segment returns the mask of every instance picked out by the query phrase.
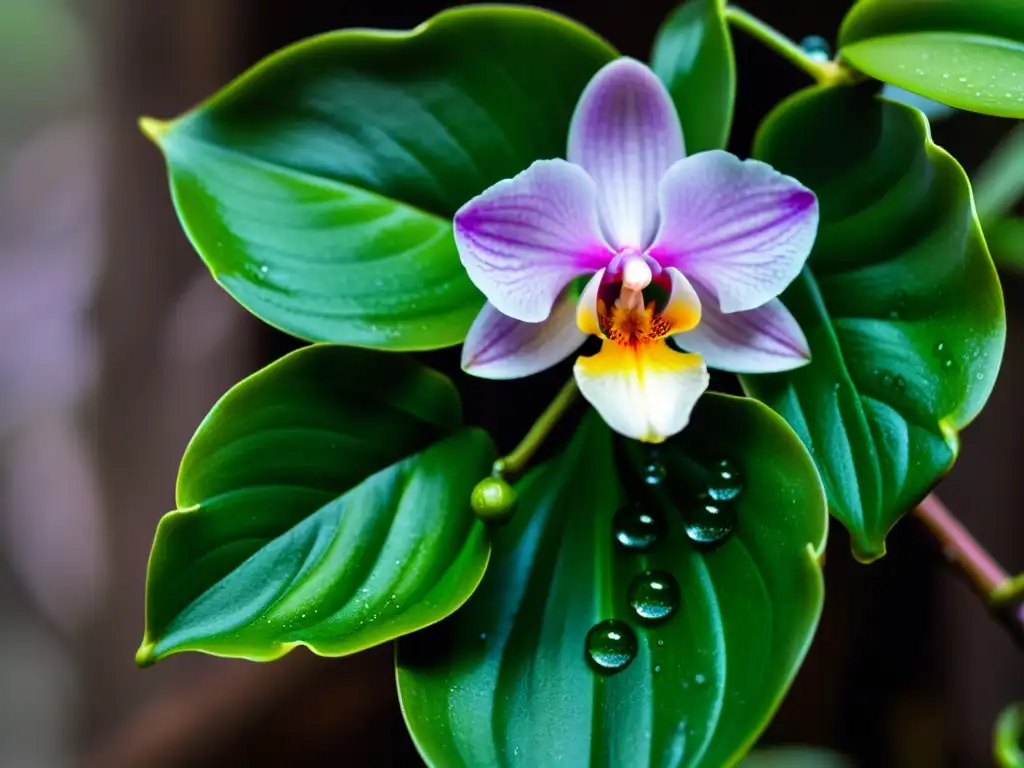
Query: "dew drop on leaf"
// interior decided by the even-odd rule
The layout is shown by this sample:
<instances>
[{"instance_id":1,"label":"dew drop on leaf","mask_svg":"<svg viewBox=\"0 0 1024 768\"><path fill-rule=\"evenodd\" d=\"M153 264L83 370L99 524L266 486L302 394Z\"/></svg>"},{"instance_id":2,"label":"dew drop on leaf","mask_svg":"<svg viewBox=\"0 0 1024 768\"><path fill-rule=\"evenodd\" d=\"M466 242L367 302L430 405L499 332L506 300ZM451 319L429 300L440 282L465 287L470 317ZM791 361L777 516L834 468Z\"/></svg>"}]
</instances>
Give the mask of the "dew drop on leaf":
<instances>
[{"instance_id":1,"label":"dew drop on leaf","mask_svg":"<svg viewBox=\"0 0 1024 768\"><path fill-rule=\"evenodd\" d=\"M648 463L644 469L644 481L649 485L658 485L663 482L667 475L667 471L664 465L660 461L653 459Z\"/></svg>"},{"instance_id":2,"label":"dew drop on leaf","mask_svg":"<svg viewBox=\"0 0 1024 768\"><path fill-rule=\"evenodd\" d=\"M636 551L644 551L650 549L665 531L665 520L659 513L644 509L641 505L633 503L618 510L613 518L613 528L615 540L625 549Z\"/></svg>"},{"instance_id":3,"label":"dew drop on leaf","mask_svg":"<svg viewBox=\"0 0 1024 768\"><path fill-rule=\"evenodd\" d=\"M721 460L713 467L708 488L708 493L713 500L720 501L728 501L738 496L742 490L742 484L739 470L728 460Z\"/></svg>"},{"instance_id":4,"label":"dew drop on leaf","mask_svg":"<svg viewBox=\"0 0 1024 768\"><path fill-rule=\"evenodd\" d=\"M614 673L622 670L633 660L637 651L637 638L631 627L623 621L615 619L609 619L599 622L590 629L586 637L586 654L588 661L595 670L602 673Z\"/></svg>"},{"instance_id":5,"label":"dew drop on leaf","mask_svg":"<svg viewBox=\"0 0 1024 768\"><path fill-rule=\"evenodd\" d=\"M811 35L803 38L800 42L800 46L812 61L823 62L828 61L831 57L831 47L829 43L825 38L818 35Z\"/></svg>"},{"instance_id":6,"label":"dew drop on leaf","mask_svg":"<svg viewBox=\"0 0 1024 768\"><path fill-rule=\"evenodd\" d=\"M648 570L635 576L629 585L628 598L630 606L640 619L648 621L658 621L668 618L677 610L680 602L680 591L678 583L671 573L661 570Z\"/></svg>"},{"instance_id":7,"label":"dew drop on leaf","mask_svg":"<svg viewBox=\"0 0 1024 768\"><path fill-rule=\"evenodd\" d=\"M720 542L729 536L735 528L736 522L736 515L731 502L713 500L705 494L700 494L696 502L686 514L684 522L686 534L693 541L700 544L711 544Z\"/></svg>"}]
</instances>

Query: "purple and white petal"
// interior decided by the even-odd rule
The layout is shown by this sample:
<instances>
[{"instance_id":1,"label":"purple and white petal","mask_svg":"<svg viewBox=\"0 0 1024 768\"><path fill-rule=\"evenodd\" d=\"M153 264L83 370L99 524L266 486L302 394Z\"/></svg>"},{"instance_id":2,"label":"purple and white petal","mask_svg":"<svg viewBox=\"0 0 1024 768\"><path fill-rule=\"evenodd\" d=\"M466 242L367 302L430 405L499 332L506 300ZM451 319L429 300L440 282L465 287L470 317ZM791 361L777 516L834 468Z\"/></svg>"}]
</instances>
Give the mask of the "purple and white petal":
<instances>
[{"instance_id":1,"label":"purple and white petal","mask_svg":"<svg viewBox=\"0 0 1024 768\"><path fill-rule=\"evenodd\" d=\"M728 313L754 309L777 297L799 273L810 254L818 228L818 205L815 195L793 178L781 174L765 163L752 160L742 161L728 153L718 150L700 153L676 163L665 176L660 187L661 229L648 253L664 266L673 266L715 290L722 311Z\"/></svg>"},{"instance_id":2,"label":"purple and white petal","mask_svg":"<svg viewBox=\"0 0 1024 768\"><path fill-rule=\"evenodd\" d=\"M539 160L512 179L499 182L465 204L454 216L454 236L461 260L471 279L498 311L515 319L533 323L545 320L562 291L574 277L604 268L613 255L601 232L597 216L597 192L595 183L584 170L563 160Z\"/></svg>"},{"instance_id":3,"label":"purple and white petal","mask_svg":"<svg viewBox=\"0 0 1024 768\"><path fill-rule=\"evenodd\" d=\"M510 379L526 377L547 369L560 362L577 350L588 336L577 328L575 314L575 297L567 293L557 301L549 317L540 323L524 323L501 313L489 303L485 304L470 329L464 344L462 354L462 369L471 374L486 379Z\"/></svg>"},{"instance_id":4,"label":"purple and white petal","mask_svg":"<svg viewBox=\"0 0 1024 768\"><path fill-rule=\"evenodd\" d=\"M726 314L721 312L714 296L697 283L696 288L701 299L703 310L701 321L693 330L672 336L673 342L682 349L702 355L709 367L736 373L773 373L791 370L807 364L811 357L808 343L804 333L794 317L777 298L756 309Z\"/></svg>"},{"instance_id":5,"label":"purple and white petal","mask_svg":"<svg viewBox=\"0 0 1024 768\"><path fill-rule=\"evenodd\" d=\"M593 77L580 98L571 122L567 156L568 160L583 167L598 184L602 225L615 249L630 248L642 251L651 243L658 226L658 183L667 170L685 155L682 130L676 109L666 88L647 66L633 59L620 58L605 66Z\"/></svg>"}]
</instances>

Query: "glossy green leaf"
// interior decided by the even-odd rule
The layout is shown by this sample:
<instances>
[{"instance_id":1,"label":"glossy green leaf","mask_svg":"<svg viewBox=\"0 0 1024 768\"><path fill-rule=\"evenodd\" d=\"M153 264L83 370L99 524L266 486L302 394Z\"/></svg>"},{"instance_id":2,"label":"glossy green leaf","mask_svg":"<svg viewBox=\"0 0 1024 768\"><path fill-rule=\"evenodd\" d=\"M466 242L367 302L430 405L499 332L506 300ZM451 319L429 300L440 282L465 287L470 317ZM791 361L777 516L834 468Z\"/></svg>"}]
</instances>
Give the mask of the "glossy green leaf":
<instances>
[{"instance_id":1,"label":"glossy green leaf","mask_svg":"<svg viewBox=\"0 0 1024 768\"><path fill-rule=\"evenodd\" d=\"M652 54L652 68L669 89L683 125L686 148L690 154L705 150L725 148L728 142L733 115L736 87L736 72L731 37L725 18L725 0L687 0L666 21L658 32Z\"/></svg>"},{"instance_id":2,"label":"glossy green leaf","mask_svg":"<svg viewBox=\"0 0 1024 768\"><path fill-rule=\"evenodd\" d=\"M1020 703L1007 706L1000 714L995 726L994 737L994 755L996 763L1000 768L1024 768L1024 747L1022 747L1022 738L1024 738L1024 705Z\"/></svg>"},{"instance_id":3,"label":"glossy green leaf","mask_svg":"<svg viewBox=\"0 0 1024 768\"><path fill-rule=\"evenodd\" d=\"M809 266L782 297L807 333L813 360L805 367L784 374L743 377L744 388L783 415L808 446L825 481L833 514L850 530L855 556L867 561L884 555L886 532L951 468L958 450L957 432L977 415L992 390L1004 347L1005 321L1001 290L973 209L969 181L955 160L931 142L925 118L913 109L873 97L868 88L812 88L790 98L766 119L757 138L754 155L809 186L819 196L821 220Z\"/></svg>"},{"instance_id":4,"label":"glossy green leaf","mask_svg":"<svg viewBox=\"0 0 1024 768\"><path fill-rule=\"evenodd\" d=\"M860 0L845 18L839 36L840 56L854 67L875 78L958 108L986 114L1019 118L1024 117L1024 14L1020 0L920 0L897 2L890 0Z\"/></svg>"},{"instance_id":5,"label":"glossy green leaf","mask_svg":"<svg viewBox=\"0 0 1024 768\"><path fill-rule=\"evenodd\" d=\"M462 428L458 395L448 380L404 357L331 346L313 346L297 351L236 385L215 405L186 450L178 479L177 510L165 516L158 527L148 573L145 636L136 660L143 665L184 649L267 661L301 644L323 655L345 655L436 622L465 602L482 577L490 553L486 533L469 508L470 493L495 456L493 446L484 432Z\"/></svg>"},{"instance_id":6,"label":"glossy green leaf","mask_svg":"<svg viewBox=\"0 0 1024 768\"><path fill-rule=\"evenodd\" d=\"M174 200L185 230L217 280L243 305L267 322L302 338L393 350L436 348L460 343L483 301L461 266L451 233L451 217L461 204L496 181L516 175L537 159L564 155L570 118L582 89L597 70L617 54L590 31L550 12L526 8L483 6L450 10L409 32L349 30L313 38L271 56L199 108L168 125L142 122L166 155Z\"/></svg>"},{"instance_id":7,"label":"glossy green leaf","mask_svg":"<svg viewBox=\"0 0 1024 768\"><path fill-rule=\"evenodd\" d=\"M806 651L822 608L823 588L818 558L825 541L827 518L823 491L811 460L795 435L777 416L755 401L709 394L701 399L690 426L651 455L640 443L619 442L617 463L614 439L602 421L591 413L564 454L532 472L520 484L519 512L511 524L497 533L489 572L471 600L449 620L399 642L398 684L406 720L423 758L431 766L549 766L720 766L732 764L752 743L778 705ZM690 513L708 479L708 469L726 458L741 475L742 489L732 503L738 519L733 534L717 546L696 545L685 534L681 510ZM615 674L597 674L587 660L586 637L597 621L623 620L637 637L637 656ZM661 622L642 622L630 606L630 583L647 568L670 572L680 587L679 608ZM626 550L616 543L614 517L627 498L665 526L647 551Z\"/></svg>"}]
</instances>

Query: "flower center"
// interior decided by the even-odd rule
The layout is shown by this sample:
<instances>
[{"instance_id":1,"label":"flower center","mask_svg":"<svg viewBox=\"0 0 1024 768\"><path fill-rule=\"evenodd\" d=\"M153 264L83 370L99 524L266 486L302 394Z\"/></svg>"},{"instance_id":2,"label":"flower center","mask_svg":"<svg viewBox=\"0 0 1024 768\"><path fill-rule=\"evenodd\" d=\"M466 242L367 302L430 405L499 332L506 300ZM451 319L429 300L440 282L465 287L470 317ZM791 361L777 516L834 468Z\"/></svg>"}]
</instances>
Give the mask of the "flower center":
<instances>
[{"instance_id":1,"label":"flower center","mask_svg":"<svg viewBox=\"0 0 1024 768\"><path fill-rule=\"evenodd\" d=\"M622 279L617 297L611 302L609 297L598 300L598 315L603 329L608 339L622 346L633 347L656 341L667 335L670 329L670 323L656 312L656 304L654 300L645 301L643 291L651 286L653 279L651 267L643 257L630 255L626 257L621 270Z\"/></svg>"}]
</instances>

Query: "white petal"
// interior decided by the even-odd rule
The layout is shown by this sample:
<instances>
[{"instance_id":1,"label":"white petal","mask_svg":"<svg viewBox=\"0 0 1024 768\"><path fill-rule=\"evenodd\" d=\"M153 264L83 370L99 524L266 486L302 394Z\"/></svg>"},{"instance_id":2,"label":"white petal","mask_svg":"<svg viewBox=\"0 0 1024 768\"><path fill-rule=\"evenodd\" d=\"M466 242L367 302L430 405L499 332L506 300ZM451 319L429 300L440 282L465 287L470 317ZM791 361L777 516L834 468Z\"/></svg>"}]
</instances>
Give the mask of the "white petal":
<instances>
[{"instance_id":1,"label":"white petal","mask_svg":"<svg viewBox=\"0 0 1024 768\"><path fill-rule=\"evenodd\" d=\"M666 88L647 66L633 59L621 58L605 66L592 79L582 94L571 122L567 158L585 169L597 181L602 222L615 249L632 248L643 251L652 240L658 224L658 183L666 171L684 155L682 128L674 105Z\"/></svg>"},{"instance_id":2,"label":"white petal","mask_svg":"<svg viewBox=\"0 0 1024 768\"><path fill-rule=\"evenodd\" d=\"M702 358L698 355L675 352L662 343L631 347L605 341L599 353L591 357L578 357L574 370L577 383L582 394L598 411L612 429L630 438L653 443L661 442L682 430L688 423L694 406L709 384L709 374Z\"/></svg>"},{"instance_id":3,"label":"white petal","mask_svg":"<svg viewBox=\"0 0 1024 768\"><path fill-rule=\"evenodd\" d=\"M532 375L555 365L576 351L588 336L577 328L575 317L575 297L568 293L563 295L555 305L548 319L538 323L525 323L502 314L489 303L485 304L470 329L463 347L462 366L465 371L478 377L490 379L514 379Z\"/></svg>"}]
</instances>

